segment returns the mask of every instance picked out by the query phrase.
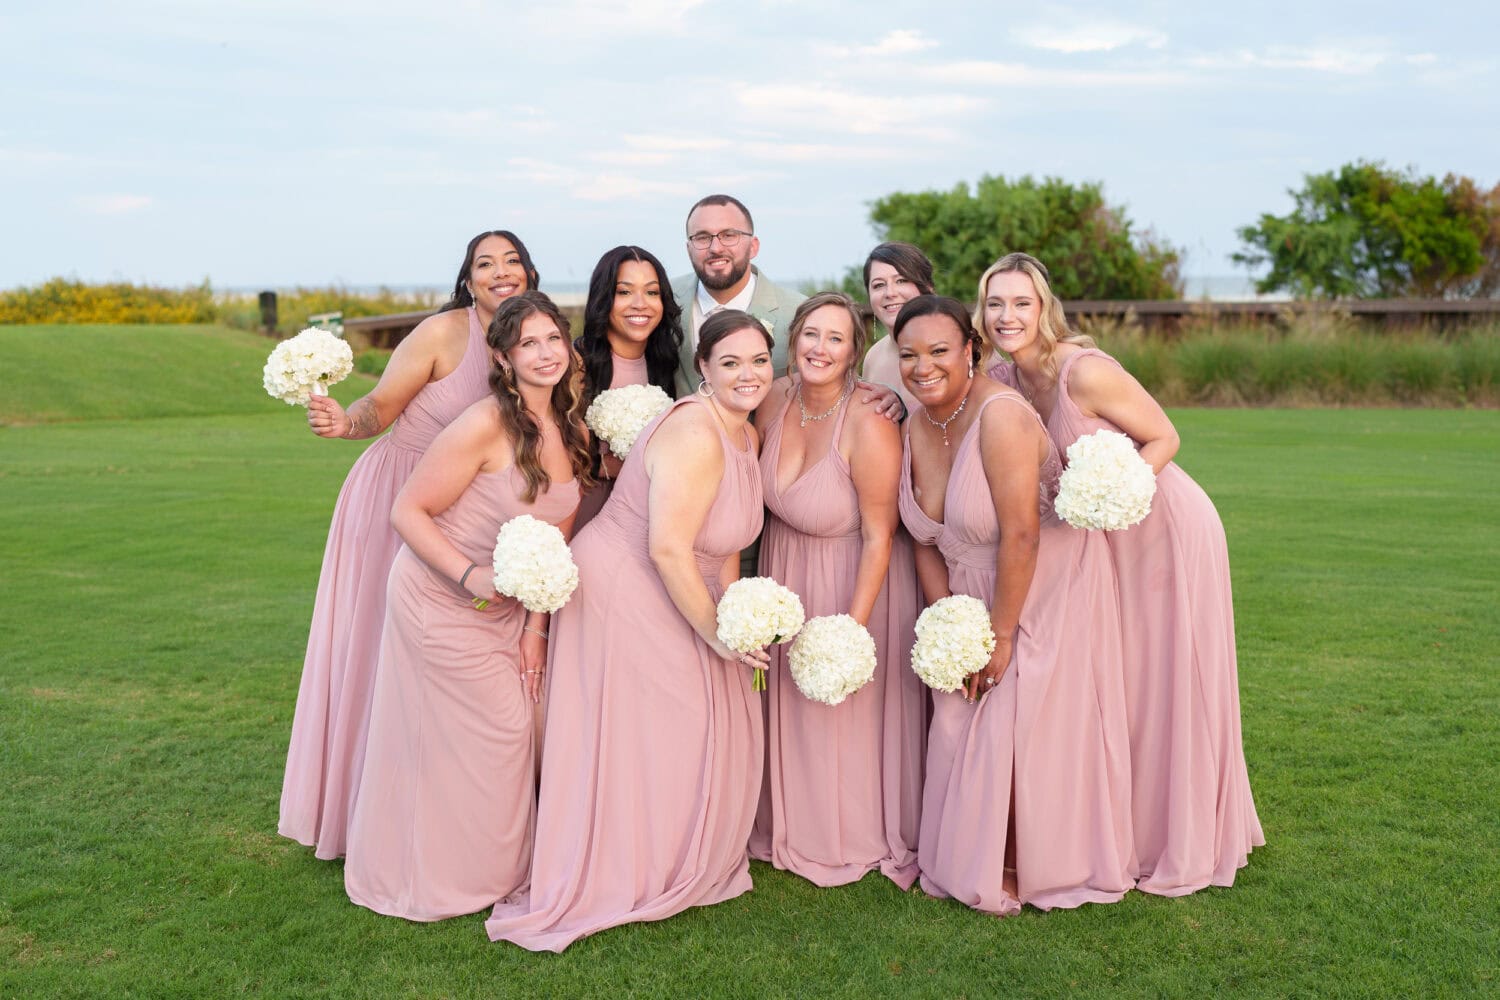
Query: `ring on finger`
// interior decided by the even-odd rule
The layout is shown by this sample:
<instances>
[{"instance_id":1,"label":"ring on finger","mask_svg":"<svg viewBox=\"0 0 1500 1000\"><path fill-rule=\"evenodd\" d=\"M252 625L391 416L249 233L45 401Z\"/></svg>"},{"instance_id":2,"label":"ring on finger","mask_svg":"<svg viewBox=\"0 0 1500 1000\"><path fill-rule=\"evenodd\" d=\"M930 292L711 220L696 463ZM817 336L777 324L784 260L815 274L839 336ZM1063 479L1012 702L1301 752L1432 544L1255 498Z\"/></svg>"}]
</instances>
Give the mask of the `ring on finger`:
<instances>
[{"instance_id":1,"label":"ring on finger","mask_svg":"<svg viewBox=\"0 0 1500 1000\"><path fill-rule=\"evenodd\" d=\"M991 676L986 679L985 683L987 687L991 687L995 685L997 681L995 677Z\"/></svg>"}]
</instances>

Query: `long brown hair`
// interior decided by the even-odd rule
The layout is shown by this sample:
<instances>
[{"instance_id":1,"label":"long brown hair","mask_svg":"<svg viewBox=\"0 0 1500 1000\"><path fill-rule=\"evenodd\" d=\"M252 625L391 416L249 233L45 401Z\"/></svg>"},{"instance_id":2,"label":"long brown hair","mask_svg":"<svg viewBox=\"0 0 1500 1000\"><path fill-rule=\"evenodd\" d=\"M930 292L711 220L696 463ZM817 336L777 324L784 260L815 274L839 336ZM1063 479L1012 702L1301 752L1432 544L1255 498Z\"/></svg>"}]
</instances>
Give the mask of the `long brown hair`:
<instances>
[{"instance_id":1,"label":"long brown hair","mask_svg":"<svg viewBox=\"0 0 1500 1000\"><path fill-rule=\"evenodd\" d=\"M582 360L569 341L569 321L547 295L528 289L501 302L487 332L487 342L492 351L507 352L519 341L523 322L532 315L541 314L553 321L569 346L568 371L552 390L549 405L560 432L574 476L583 490L594 484L590 475L591 457L584 420ZM532 504L539 494L552 483L540 461L542 431L535 417L524 404L512 369L497 362L492 365L489 383L507 427L512 430L515 440L515 462L528 484L522 499Z\"/></svg>"},{"instance_id":2,"label":"long brown hair","mask_svg":"<svg viewBox=\"0 0 1500 1000\"><path fill-rule=\"evenodd\" d=\"M1076 333L1069 329L1061 302L1052 291L1046 266L1036 258L1023 252L1013 252L1000 258L985 271L979 281L977 302L973 318L974 326L992 350L999 351L984 324L984 305L988 281L996 274L1012 272L1023 273L1030 277L1035 288L1039 304L1039 318L1038 331L1042 347L1042 370L1050 381L1056 381L1058 369L1054 356L1056 345L1060 343L1074 344L1088 348L1096 347L1094 340L1086 334Z\"/></svg>"}]
</instances>

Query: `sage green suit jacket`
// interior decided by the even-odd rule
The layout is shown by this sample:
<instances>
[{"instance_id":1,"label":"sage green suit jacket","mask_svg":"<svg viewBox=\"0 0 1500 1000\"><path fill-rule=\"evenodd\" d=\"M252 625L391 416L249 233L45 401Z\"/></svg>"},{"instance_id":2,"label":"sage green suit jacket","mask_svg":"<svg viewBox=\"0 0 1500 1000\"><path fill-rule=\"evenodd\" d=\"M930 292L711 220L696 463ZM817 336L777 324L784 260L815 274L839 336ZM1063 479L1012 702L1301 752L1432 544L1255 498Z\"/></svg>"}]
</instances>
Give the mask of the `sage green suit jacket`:
<instances>
[{"instance_id":1,"label":"sage green suit jacket","mask_svg":"<svg viewBox=\"0 0 1500 1000\"><path fill-rule=\"evenodd\" d=\"M754 317L770 324L773 330L773 366L778 377L787 373L788 328L797 307L806 297L798 293L778 286L752 265L756 277L754 290L748 311ZM683 313L684 338L679 357L679 366L676 376L677 395L681 397L697 388L702 380L693 362L694 346L690 343L692 308L699 288L696 274L689 273L672 280L672 290Z\"/></svg>"}]
</instances>

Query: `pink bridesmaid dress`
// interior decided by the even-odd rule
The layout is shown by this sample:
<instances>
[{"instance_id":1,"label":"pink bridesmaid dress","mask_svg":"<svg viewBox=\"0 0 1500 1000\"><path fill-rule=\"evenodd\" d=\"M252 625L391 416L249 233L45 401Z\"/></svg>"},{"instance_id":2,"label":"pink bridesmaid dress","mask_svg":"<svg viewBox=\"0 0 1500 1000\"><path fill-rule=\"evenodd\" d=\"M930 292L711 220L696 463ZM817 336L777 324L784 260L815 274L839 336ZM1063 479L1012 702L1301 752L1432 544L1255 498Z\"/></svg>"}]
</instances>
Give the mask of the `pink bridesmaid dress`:
<instances>
[{"instance_id":1,"label":"pink bridesmaid dress","mask_svg":"<svg viewBox=\"0 0 1500 1000\"><path fill-rule=\"evenodd\" d=\"M1252 849L1266 843L1253 800L1243 752L1228 550L1222 523L1209 497L1179 466L1170 462L1159 475L1151 512L1138 526L1105 534L1115 558L1123 620L1125 685L1132 757L1134 826L1140 890L1167 896L1185 895L1209 885L1230 886ZM1060 367L1057 402L1046 426L1061 452L1081 436L1102 429L1121 430L1106 419L1085 416L1067 392L1068 378L1077 358L1093 356L1119 364L1099 350L1073 352ZM1014 386L1013 365L1004 364L991 371L993 376Z\"/></svg>"},{"instance_id":2,"label":"pink bridesmaid dress","mask_svg":"<svg viewBox=\"0 0 1500 1000\"><path fill-rule=\"evenodd\" d=\"M767 768L750 854L825 887L852 883L877 867L905 891L915 880L926 718L925 687L909 666L918 601L914 560L909 537L897 532L886 580L867 624L877 646L875 679L834 707L805 699L787 671L787 645L772 646L772 664L767 676ZM846 401L836 416L829 450L782 494L777 488L782 434L792 402L789 398L766 422L760 463L762 488L770 514L761 542L759 571L798 593L808 618L848 613L863 545L858 500L848 464L837 447L851 403Z\"/></svg>"},{"instance_id":3,"label":"pink bridesmaid dress","mask_svg":"<svg viewBox=\"0 0 1500 1000\"><path fill-rule=\"evenodd\" d=\"M468 406L487 395L491 360L483 329L473 308L467 309L469 338L461 364L445 377L422 387L386 434L371 444L354 463L337 499L323 559L291 734L280 804L279 834L315 848L317 858L332 859L345 854L347 829L355 807L364 754L378 651L385 612L387 578L402 541L388 522L393 500L433 438Z\"/></svg>"},{"instance_id":4,"label":"pink bridesmaid dress","mask_svg":"<svg viewBox=\"0 0 1500 1000\"><path fill-rule=\"evenodd\" d=\"M648 367L644 355L637 359L628 359L612 353L612 375L609 389L617 389L625 386L649 384ZM603 507L613 489L613 483L610 479L599 478L593 487L584 493L575 524L575 532L592 519Z\"/></svg>"},{"instance_id":5,"label":"pink bridesmaid dress","mask_svg":"<svg viewBox=\"0 0 1500 1000\"><path fill-rule=\"evenodd\" d=\"M501 598L481 612L473 607L470 594L403 546L391 570L361 789L349 831L344 883L351 901L379 913L427 922L480 911L524 885L529 867L534 816L533 707L520 674L519 645L527 611L515 600ZM579 492L576 480L553 484L530 505L522 499L526 478L515 465L480 475L436 521L454 545L484 573L490 566L497 533L504 523L523 513L557 525L577 508Z\"/></svg>"},{"instance_id":6,"label":"pink bridesmaid dress","mask_svg":"<svg viewBox=\"0 0 1500 1000\"><path fill-rule=\"evenodd\" d=\"M694 394L684 398L645 429L628 457L608 503L572 543L581 582L571 601L552 618L543 773L530 889L498 904L486 924L488 935L536 951L560 951L579 938L618 924L665 919L690 907L721 902L751 889L746 845L756 810L764 746L760 709L749 669L715 656L676 609L648 553L648 476L642 455L660 421L683 406L708 405ZM723 562L758 536L764 514L756 452L731 442L721 429L725 468L717 496L693 546L704 581L716 601L721 593L718 577Z\"/></svg>"},{"instance_id":7,"label":"pink bridesmaid dress","mask_svg":"<svg viewBox=\"0 0 1500 1000\"><path fill-rule=\"evenodd\" d=\"M1108 547L1102 533L1078 531L1057 520L1051 510L1061 463L1053 450L1041 472L1041 525L1035 572L1022 610L1012 661L999 683L972 705L958 693L934 693L919 846L922 889L998 915L1015 915L1025 903L1044 909L1118 901L1131 886L1130 775L1120 660L1119 613ZM918 543L937 546L947 565L951 592L993 603L1000 528L980 456L977 418L956 446L941 524L927 517L912 493L910 438L904 451L900 503L902 519ZM1022 396L1007 390L979 404L1020 406L1040 422ZM1007 885L1006 854L1013 847L1015 892Z\"/></svg>"}]
</instances>

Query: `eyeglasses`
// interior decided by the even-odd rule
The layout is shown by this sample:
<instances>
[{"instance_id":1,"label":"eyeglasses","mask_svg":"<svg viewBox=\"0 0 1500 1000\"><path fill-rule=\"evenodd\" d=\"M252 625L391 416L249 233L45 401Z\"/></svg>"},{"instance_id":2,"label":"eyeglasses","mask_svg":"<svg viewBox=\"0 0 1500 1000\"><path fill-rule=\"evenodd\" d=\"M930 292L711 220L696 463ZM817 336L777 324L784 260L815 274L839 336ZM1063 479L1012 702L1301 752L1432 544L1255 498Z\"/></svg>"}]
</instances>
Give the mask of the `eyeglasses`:
<instances>
[{"instance_id":1,"label":"eyeglasses","mask_svg":"<svg viewBox=\"0 0 1500 1000\"><path fill-rule=\"evenodd\" d=\"M753 234L735 229L727 229L717 233L711 233L701 232L690 235L687 239L688 243L696 249L701 250L708 250L716 238L723 248L731 248L737 245L743 237L753 237Z\"/></svg>"}]
</instances>

